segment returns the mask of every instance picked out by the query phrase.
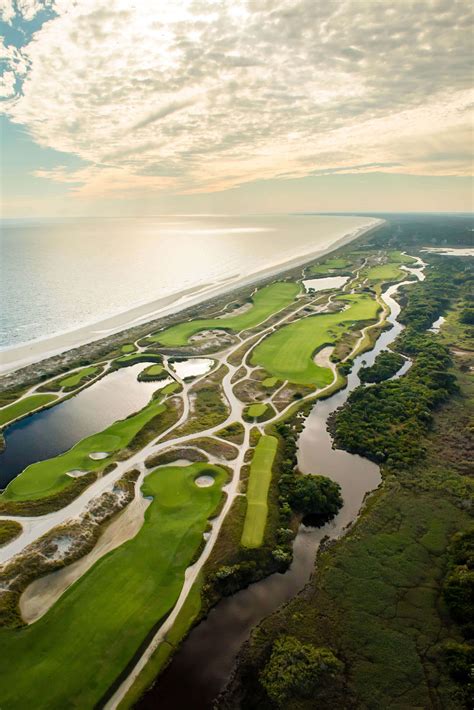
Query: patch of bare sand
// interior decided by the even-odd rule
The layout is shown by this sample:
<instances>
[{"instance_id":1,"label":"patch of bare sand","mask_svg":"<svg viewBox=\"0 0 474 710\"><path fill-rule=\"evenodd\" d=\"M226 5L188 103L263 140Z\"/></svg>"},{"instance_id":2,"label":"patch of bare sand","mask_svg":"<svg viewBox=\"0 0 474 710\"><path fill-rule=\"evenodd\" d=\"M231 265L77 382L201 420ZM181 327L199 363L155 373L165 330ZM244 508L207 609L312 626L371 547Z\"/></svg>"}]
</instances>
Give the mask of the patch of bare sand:
<instances>
[{"instance_id":1,"label":"patch of bare sand","mask_svg":"<svg viewBox=\"0 0 474 710\"><path fill-rule=\"evenodd\" d=\"M34 581L25 589L20 599L20 612L25 622L30 624L42 617L70 586L89 570L100 558L136 535L143 524L145 510L151 502L139 494L106 528L92 551L80 559L68 566Z\"/></svg>"},{"instance_id":2,"label":"patch of bare sand","mask_svg":"<svg viewBox=\"0 0 474 710\"><path fill-rule=\"evenodd\" d=\"M319 367L328 368L332 370L335 368L334 363L330 360L330 356L332 355L334 348L333 346L326 346L320 350L316 353L313 359L314 363Z\"/></svg>"}]
</instances>

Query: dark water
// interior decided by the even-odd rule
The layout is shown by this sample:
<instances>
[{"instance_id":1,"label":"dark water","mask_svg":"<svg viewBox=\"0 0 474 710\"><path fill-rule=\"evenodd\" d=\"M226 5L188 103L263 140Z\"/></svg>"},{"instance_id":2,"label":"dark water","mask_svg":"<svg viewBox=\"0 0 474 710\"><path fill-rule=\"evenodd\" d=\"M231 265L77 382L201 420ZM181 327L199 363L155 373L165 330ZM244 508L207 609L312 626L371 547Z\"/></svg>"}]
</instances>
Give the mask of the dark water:
<instances>
[{"instance_id":1,"label":"dark water","mask_svg":"<svg viewBox=\"0 0 474 710\"><path fill-rule=\"evenodd\" d=\"M145 368L147 364L140 363L111 373L71 398L51 408L30 416L7 428L4 433L6 448L0 456L0 489L4 487L29 464L55 456L66 451L83 438L104 429L115 421L123 418L145 406L157 388L157 383L137 382L137 374Z\"/></svg>"},{"instance_id":2,"label":"dark water","mask_svg":"<svg viewBox=\"0 0 474 710\"><path fill-rule=\"evenodd\" d=\"M303 473L322 473L341 484L344 506L333 520L317 529L301 525L294 544L294 557L291 567L283 574L277 573L219 602L206 619L193 629L167 668L137 706L141 710L179 710L186 707L195 710L208 710L230 677L238 652L254 627L283 603L295 596L309 580L314 570L315 555L323 537L337 538L356 517L366 494L376 488L381 480L378 466L362 457L332 448L332 440L326 428L328 415L342 405L351 391L359 384L358 371L363 364L371 365L378 353L397 337L402 328L396 320L400 309L395 300L386 298L392 310L389 320L393 327L381 335L374 349L357 357L346 388L328 399L315 404L298 441L298 464Z\"/></svg>"}]
</instances>

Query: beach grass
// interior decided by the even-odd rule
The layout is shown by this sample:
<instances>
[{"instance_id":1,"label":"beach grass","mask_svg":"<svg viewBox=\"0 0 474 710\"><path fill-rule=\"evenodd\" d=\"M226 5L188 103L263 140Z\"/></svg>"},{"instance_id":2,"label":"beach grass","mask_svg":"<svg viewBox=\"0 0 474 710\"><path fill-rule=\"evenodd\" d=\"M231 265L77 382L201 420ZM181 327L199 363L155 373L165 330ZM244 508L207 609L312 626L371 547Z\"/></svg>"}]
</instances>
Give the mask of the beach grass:
<instances>
[{"instance_id":1,"label":"beach grass","mask_svg":"<svg viewBox=\"0 0 474 710\"><path fill-rule=\"evenodd\" d=\"M277 282L264 287L256 292L252 299L252 307L245 312L235 316L230 316L224 319L220 318L197 320L181 323L151 336L150 340L157 342L166 347L170 347L186 345L191 336L201 331L211 329L219 329L237 332L251 328L266 320L270 316L287 306L293 301L300 291L300 285L292 282Z\"/></svg>"},{"instance_id":2,"label":"beach grass","mask_svg":"<svg viewBox=\"0 0 474 710\"><path fill-rule=\"evenodd\" d=\"M247 507L241 541L242 546L249 548L259 547L263 541L268 511L268 494L272 473L272 465L276 453L278 441L274 436L263 435L259 440L255 449L251 465L247 493Z\"/></svg>"},{"instance_id":3,"label":"beach grass","mask_svg":"<svg viewBox=\"0 0 474 710\"><path fill-rule=\"evenodd\" d=\"M136 434L152 419L166 410L166 405L155 399L141 410L125 419L117 421L103 431L92 435L80 441L68 451L63 454L47 460L34 463L27 467L22 473L12 480L1 497L4 500L17 501L37 499L57 493L72 484L74 479L67 475L68 471L75 470L94 471L102 467L112 459L114 453L126 447ZM90 458L90 453L105 452L112 454L108 459L94 460Z\"/></svg>"},{"instance_id":4,"label":"beach grass","mask_svg":"<svg viewBox=\"0 0 474 710\"><path fill-rule=\"evenodd\" d=\"M57 399L57 396L53 394L35 394L8 405L0 410L0 426L4 426L10 422L33 411L50 403Z\"/></svg>"},{"instance_id":5,"label":"beach grass","mask_svg":"<svg viewBox=\"0 0 474 710\"><path fill-rule=\"evenodd\" d=\"M14 630L0 629L0 706L6 708L28 708L57 710L95 707L153 629L165 618L176 602L183 584L185 571L200 548L207 522L219 506L227 473L220 467L199 463L190 466L161 468L149 474L142 487L142 493L153 499L146 511L144 524L136 536L101 559L57 601L48 613L31 626ZM203 473L214 476L215 485L200 489L193 481Z\"/></svg>"},{"instance_id":6,"label":"beach grass","mask_svg":"<svg viewBox=\"0 0 474 710\"><path fill-rule=\"evenodd\" d=\"M320 367L313 362L313 354L325 345L334 344L355 324L361 321L371 321L375 319L380 308L380 306L370 293L343 295L339 300L349 304L349 308L341 312L311 316L284 326L263 340L254 350L251 360L253 365L259 365L272 375L282 380L287 380L293 383L321 387L328 385L333 381L333 374L330 368Z\"/></svg>"}]
</instances>

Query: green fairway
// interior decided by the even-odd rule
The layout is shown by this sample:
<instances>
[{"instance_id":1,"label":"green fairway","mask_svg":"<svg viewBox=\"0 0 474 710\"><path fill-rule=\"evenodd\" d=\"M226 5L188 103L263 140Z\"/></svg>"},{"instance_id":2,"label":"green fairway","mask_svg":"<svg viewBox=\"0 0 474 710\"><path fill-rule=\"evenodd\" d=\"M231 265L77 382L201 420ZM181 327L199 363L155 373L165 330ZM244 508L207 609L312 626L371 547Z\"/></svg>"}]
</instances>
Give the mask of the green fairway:
<instances>
[{"instance_id":1,"label":"green fairway","mask_svg":"<svg viewBox=\"0 0 474 710\"><path fill-rule=\"evenodd\" d=\"M60 381L60 387L71 388L76 387L83 379L91 376L97 373L99 368L96 366L90 366L83 369L71 375Z\"/></svg>"},{"instance_id":2,"label":"green fairway","mask_svg":"<svg viewBox=\"0 0 474 710\"><path fill-rule=\"evenodd\" d=\"M51 394L39 394L37 395L32 395L9 405L0 410L0 426L3 426L17 418L33 411L41 407L54 401L58 396Z\"/></svg>"},{"instance_id":3,"label":"green fairway","mask_svg":"<svg viewBox=\"0 0 474 710\"><path fill-rule=\"evenodd\" d=\"M35 463L29 466L9 484L2 497L7 500L27 500L36 499L51 495L63 489L72 483L74 479L67 475L67 472L76 469L91 471L96 470L107 464L108 460L94 460L88 457L90 453L101 452L115 452L125 447L132 439L152 418L166 410L166 406L159 401L155 399L139 412L125 419L116 422L102 432L90 436L82 440L67 452L51 459Z\"/></svg>"},{"instance_id":4,"label":"green fairway","mask_svg":"<svg viewBox=\"0 0 474 710\"><path fill-rule=\"evenodd\" d=\"M152 336L150 339L165 346L178 346L185 345L193 334L203 330L212 329L219 329L237 332L251 328L265 320L271 315L284 308L292 302L300 291L300 284L285 282L278 282L260 289L252 298L253 305L249 310L236 316L220 319L193 320L173 326Z\"/></svg>"},{"instance_id":5,"label":"green fairway","mask_svg":"<svg viewBox=\"0 0 474 710\"><path fill-rule=\"evenodd\" d=\"M265 413L267 409L267 405L263 403L254 403L247 408L246 413L249 418L256 418L261 417Z\"/></svg>"},{"instance_id":6,"label":"green fairway","mask_svg":"<svg viewBox=\"0 0 474 710\"><path fill-rule=\"evenodd\" d=\"M266 338L257 346L252 355L252 364L260 366L277 378L298 384L311 385L322 387L331 383L334 375L330 369L317 366L313 361L313 353L325 345L334 344L349 328L354 322L374 320L380 307L374 298L368 293L341 296L339 300L351 305L343 312L311 316L284 326Z\"/></svg>"},{"instance_id":7,"label":"green fairway","mask_svg":"<svg viewBox=\"0 0 474 710\"><path fill-rule=\"evenodd\" d=\"M250 475L247 493L247 507L241 543L245 547L252 548L259 547L263 541L268 509L268 494L272 473L272 466L278 443L276 437L264 435L259 440L255 449L250 469Z\"/></svg>"},{"instance_id":8,"label":"green fairway","mask_svg":"<svg viewBox=\"0 0 474 710\"><path fill-rule=\"evenodd\" d=\"M399 280L403 273L400 269L398 264L388 263L380 266L375 266L369 269L366 275L369 280L376 281L395 281Z\"/></svg>"},{"instance_id":9,"label":"green fairway","mask_svg":"<svg viewBox=\"0 0 474 710\"><path fill-rule=\"evenodd\" d=\"M404 254L400 251L391 251L389 254L389 258L391 262L396 262L402 264L409 265L413 265L417 258Z\"/></svg>"},{"instance_id":10,"label":"green fairway","mask_svg":"<svg viewBox=\"0 0 474 710\"><path fill-rule=\"evenodd\" d=\"M221 489L227 477L226 472L219 467L199 463L186 467L168 467L157 470L147 476L142 488L144 495L154 497L146 512L144 525L136 536L98 561L81 579L68 589L47 614L30 627L18 630L0 629L0 704L1 708L21 710L28 708L55 710L67 708L93 708L130 661L150 632L174 606L182 587L185 572L201 543L208 519L213 515L221 499ZM193 481L203 473L214 476L216 482L211 487L199 488Z\"/></svg>"}]
</instances>

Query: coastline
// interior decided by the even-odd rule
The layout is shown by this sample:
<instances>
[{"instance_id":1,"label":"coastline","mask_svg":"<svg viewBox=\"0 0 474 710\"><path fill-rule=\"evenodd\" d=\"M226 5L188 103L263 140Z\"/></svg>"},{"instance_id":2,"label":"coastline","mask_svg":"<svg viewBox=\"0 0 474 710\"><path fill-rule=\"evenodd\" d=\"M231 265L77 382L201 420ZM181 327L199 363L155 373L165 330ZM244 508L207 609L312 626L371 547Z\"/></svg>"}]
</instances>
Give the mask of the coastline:
<instances>
[{"instance_id":1,"label":"coastline","mask_svg":"<svg viewBox=\"0 0 474 710\"><path fill-rule=\"evenodd\" d=\"M322 257L381 226L385 221L378 218L368 218L367 224L352 231L335 240L329 247L299 255L289 260L272 264L247 276L237 275L209 284L200 285L132 308L99 321L65 332L9 348L0 351L0 376L7 375L27 366L68 351L109 337L160 318L176 314L188 308L247 286L256 284L266 279Z\"/></svg>"}]
</instances>

